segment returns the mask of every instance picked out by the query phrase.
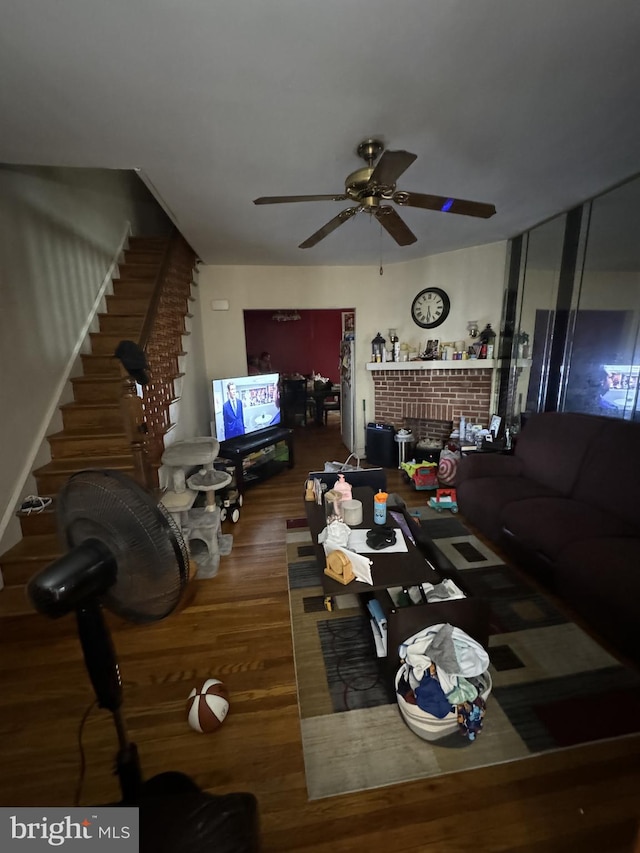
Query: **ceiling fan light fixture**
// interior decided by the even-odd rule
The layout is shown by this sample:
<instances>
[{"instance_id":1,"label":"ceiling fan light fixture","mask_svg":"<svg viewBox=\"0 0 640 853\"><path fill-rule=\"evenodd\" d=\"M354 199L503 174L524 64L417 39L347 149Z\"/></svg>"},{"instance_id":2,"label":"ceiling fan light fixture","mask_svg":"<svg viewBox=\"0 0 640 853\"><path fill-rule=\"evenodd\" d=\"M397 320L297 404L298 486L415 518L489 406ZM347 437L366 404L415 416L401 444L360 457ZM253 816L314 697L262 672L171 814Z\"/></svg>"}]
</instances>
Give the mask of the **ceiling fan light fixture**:
<instances>
[{"instance_id":1,"label":"ceiling fan light fixture","mask_svg":"<svg viewBox=\"0 0 640 853\"><path fill-rule=\"evenodd\" d=\"M278 322L284 322L297 321L301 319L301 316L297 310L292 310L290 311L281 311L277 312L272 315L272 320Z\"/></svg>"},{"instance_id":2,"label":"ceiling fan light fixture","mask_svg":"<svg viewBox=\"0 0 640 853\"><path fill-rule=\"evenodd\" d=\"M358 204L340 212L298 246L302 249L312 248L357 213L364 211L381 219L381 224L398 245L405 246L414 243L417 239L393 208L380 202L392 202L398 205L432 211L487 218L495 214L495 207L491 204L450 197L396 190L396 183L418 156L405 150L385 150L383 143L377 139L366 139L357 147L357 153L368 165L349 174L345 182L345 194L319 195L272 196L254 199L254 205L329 200L335 201L350 200Z\"/></svg>"}]
</instances>

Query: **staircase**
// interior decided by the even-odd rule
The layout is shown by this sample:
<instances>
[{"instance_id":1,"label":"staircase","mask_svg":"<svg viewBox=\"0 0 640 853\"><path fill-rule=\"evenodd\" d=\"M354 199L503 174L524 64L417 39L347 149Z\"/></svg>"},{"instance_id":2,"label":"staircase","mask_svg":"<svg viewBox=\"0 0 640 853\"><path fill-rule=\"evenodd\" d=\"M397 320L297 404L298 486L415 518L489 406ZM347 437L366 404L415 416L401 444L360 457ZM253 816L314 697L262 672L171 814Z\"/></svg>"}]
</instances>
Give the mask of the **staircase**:
<instances>
[{"instance_id":1,"label":"staircase","mask_svg":"<svg viewBox=\"0 0 640 853\"><path fill-rule=\"evenodd\" d=\"M32 471L39 495L52 497L52 505L41 513L19 514L23 539L0 556L0 561L5 587L0 593L0 617L33 612L23 588L32 575L63 554L56 530L55 495L72 473L89 468L110 468L135 477L136 471L121 407L122 387L121 364L112 354L123 338L140 342L151 303L162 304L162 330L146 350L151 372L150 395L145 416L155 454L151 465L159 466L165 434L173 427L169 418L169 407L178 400L173 392L173 382L179 377L178 356L182 354L182 336L187 334L184 318L188 317L194 255L182 245L167 273L166 260L172 238L132 237L119 271L119 278L113 281L113 294L106 297L106 312L99 315L99 331L91 334L91 353L82 355L83 375L71 379L74 401L60 406L63 429L47 437L52 461ZM171 282L158 300L157 280L162 269ZM162 353L161 358L154 358L153 351ZM153 396L163 397L160 405Z\"/></svg>"}]
</instances>

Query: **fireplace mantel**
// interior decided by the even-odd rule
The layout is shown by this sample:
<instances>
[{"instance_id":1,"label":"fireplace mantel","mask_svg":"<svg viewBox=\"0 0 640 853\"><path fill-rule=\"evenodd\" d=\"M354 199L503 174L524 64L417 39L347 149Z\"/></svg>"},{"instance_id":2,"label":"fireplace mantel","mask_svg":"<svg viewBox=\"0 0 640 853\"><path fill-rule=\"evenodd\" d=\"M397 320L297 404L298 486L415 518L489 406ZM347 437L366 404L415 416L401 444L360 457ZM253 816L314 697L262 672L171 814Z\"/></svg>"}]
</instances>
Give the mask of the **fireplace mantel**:
<instances>
[{"instance_id":1,"label":"fireplace mantel","mask_svg":"<svg viewBox=\"0 0 640 853\"><path fill-rule=\"evenodd\" d=\"M496 365L496 360L480 359L442 360L422 361L367 363L366 368L369 371L390 371L423 370L427 371L432 370L480 370L493 369Z\"/></svg>"}]
</instances>

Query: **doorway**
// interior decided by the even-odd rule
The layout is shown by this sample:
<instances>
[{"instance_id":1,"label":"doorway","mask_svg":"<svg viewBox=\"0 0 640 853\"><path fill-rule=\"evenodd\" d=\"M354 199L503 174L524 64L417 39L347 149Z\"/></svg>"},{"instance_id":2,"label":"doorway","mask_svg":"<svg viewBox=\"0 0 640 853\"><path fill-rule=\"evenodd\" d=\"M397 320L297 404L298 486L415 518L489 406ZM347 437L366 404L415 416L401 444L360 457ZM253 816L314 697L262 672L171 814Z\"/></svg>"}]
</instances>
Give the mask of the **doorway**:
<instances>
[{"instance_id":1,"label":"doorway","mask_svg":"<svg viewBox=\"0 0 640 853\"><path fill-rule=\"evenodd\" d=\"M340 346L343 335L343 317L355 309L314 309L300 310L284 309L262 310L244 310L244 319L247 359L252 356L258 357L264 352L269 352L273 371L286 375L309 376L313 373L326 377L334 384L340 384Z\"/></svg>"}]
</instances>

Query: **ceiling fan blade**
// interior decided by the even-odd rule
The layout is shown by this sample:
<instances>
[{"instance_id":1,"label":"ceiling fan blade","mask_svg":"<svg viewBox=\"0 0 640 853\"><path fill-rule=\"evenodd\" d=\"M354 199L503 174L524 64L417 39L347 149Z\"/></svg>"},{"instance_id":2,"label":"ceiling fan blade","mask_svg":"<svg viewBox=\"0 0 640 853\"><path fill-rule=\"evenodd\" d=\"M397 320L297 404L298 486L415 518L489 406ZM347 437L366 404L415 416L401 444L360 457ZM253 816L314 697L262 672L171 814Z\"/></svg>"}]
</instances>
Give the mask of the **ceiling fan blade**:
<instances>
[{"instance_id":1,"label":"ceiling fan blade","mask_svg":"<svg viewBox=\"0 0 640 853\"><path fill-rule=\"evenodd\" d=\"M412 163L417 159L417 155L411 153L403 150L396 151L384 151L380 159L375 167L370 179L371 183L384 186L394 186L397 180Z\"/></svg>"},{"instance_id":2,"label":"ceiling fan blade","mask_svg":"<svg viewBox=\"0 0 640 853\"><path fill-rule=\"evenodd\" d=\"M336 194L332 195L310 195L290 196L268 197L262 197L254 199L253 203L257 205L285 203L313 201L321 201L325 200L338 201L347 200L348 196L344 194Z\"/></svg>"},{"instance_id":3,"label":"ceiling fan blade","mask_svg":"<svg viewBox=\"0 0 640 853\"><path fill-rule=\"evenodd\" d=\"M496 213L495 205L461 199L457 199L434 195L396 191L392 198L394 202L402 206L406 206L483 218L489 218Z\"/></svg>"},{"instance_id":4,"label":"ceiling fan blade","mask_svg":"<svg viewBox=\"0 0 640 853\"><path fill-rule=\"evenodd\" d=\"M400 246L409 245L416 242L416 237L393 208L385 205L380 207L375 211L375 215L379 222Z\"/></svg>"},{"instance_id":5,"label":"ceiling fan blade","mask_svg":"<svg viewBox=\"0 0 640 853\"><path fill-rule=\"evenodd\" d=\"M314 246L354 215L363 209L362 205L348 208L342 211L306 240L298 246L299 248L306 249Z\"/></svg>"}]
</instances>

